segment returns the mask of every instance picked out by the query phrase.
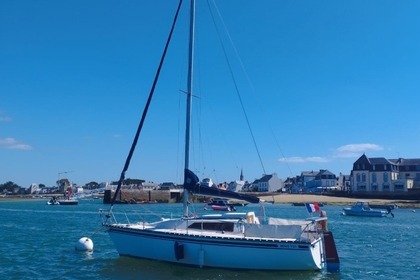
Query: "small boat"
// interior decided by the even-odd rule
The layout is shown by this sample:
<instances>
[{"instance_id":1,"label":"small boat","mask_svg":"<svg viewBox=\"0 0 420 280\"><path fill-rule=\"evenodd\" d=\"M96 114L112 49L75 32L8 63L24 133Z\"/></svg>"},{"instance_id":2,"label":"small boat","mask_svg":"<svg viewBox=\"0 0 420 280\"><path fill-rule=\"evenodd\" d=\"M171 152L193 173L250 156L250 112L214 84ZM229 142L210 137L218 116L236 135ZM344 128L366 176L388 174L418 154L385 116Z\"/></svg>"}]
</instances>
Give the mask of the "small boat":
<instances>
[{"instance_id":1,"label":"small boat","mask_svg":"<svg viewBox=\"0 0 420 280\"><path fill-rule=\"evenodd\" d=\"M235 207L242 206L246 206L248 203L244 201L239 201L224 199L211 199L209 203L208 201L207 205L211 206L214 205L226 205Z\"/></svg>"},{"instance_id":2,"label":"small boat","mask_svg":"<svg viewBox=\"0 0 420 280\"><path fill-rule=\"evenodd\" d=\"M351 216L355 216L376 217L384 217L388 215L394 216L390 209L384 210L371 208L368 202L364 201L358 201L351 207L343 208L343 215Z\"/></svg>"},{"instance_id":3,"label":"small boat","mask_svg":"<svg viewBox=\"0 0 420 280\"><path fill-rule=\"evenodd\" d=\"M73 195L71 189L68 189L65 193L63 197L60 199L58 199L59 204L62 205L78 205L78 201L76 196Z\"/></svg>"},{"instance_id":4,"label":"small boat","mask_svg":"<svg viewBox=\"0 0 420 280\"><path fill-rule=\"evenodd\" d=\"M57 197L51 197L51 198L47 203L47 205L76 205L78 204L78 200L69 196L66 196L60 199L57 199Z\"/></svg>"},{"instance_id":5,"label":"small boat","mask_svg":"<svg viewBox=\"0 0 420 280\"><path fill-rule=\"evenodd\" d=\"M77 199L69 198L67 199L59 199L58 201L59 205L76 205L78 204L78 200Z\"/></svg>"},{"instance_id":6,"label":"small boat","mask_svg":"<svg viewBox=\"0 0 420 280\"><path fill-rule=\"evenodd\" d=\"M216 211L236 211L236 208L232 206L228 205L212 205L211 208Z\"/></svg>"},{"instance_id":7,"label":"small boat","mask_svg":"<svg viewBox=\"0 0 420 280\"><path fill-rule=\"evenodd\" d=\"M212 199L207 205L211 207L213 210L218 211L235 211L237 210L236 207L245 206L248 204L247 202L243 201L237 201L225 199Z\"/></svg>"},{"instance_id":8,"label":"small boat","mask_svg":"<svg viewBox=\"0 0 420 280\"><path fill-rule=\"evenodd\" d=\"M234 204L229 202L229 200L225 199L216 199L218 200L214 200L207 204L214 210L217 211L236 211L235 205Z\"/></svg>"}]
</instances>

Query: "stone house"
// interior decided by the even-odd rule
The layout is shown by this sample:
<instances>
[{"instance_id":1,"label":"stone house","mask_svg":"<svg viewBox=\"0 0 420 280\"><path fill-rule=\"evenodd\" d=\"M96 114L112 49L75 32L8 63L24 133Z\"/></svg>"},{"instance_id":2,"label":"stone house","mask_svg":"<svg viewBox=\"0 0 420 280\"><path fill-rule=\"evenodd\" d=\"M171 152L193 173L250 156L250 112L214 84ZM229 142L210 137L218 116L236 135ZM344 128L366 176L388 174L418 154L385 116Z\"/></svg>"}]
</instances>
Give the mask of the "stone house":
<instances>
[{"instance_id":1,"label":"stone house","mask_svg":"<svg viewBox=\"0 0 420 280\"><path fill-rule=\"evenodd\" d=\"M406 192L414 187L415 182L419 185L420 177L420 159L411 160L401 159L391 160L381 157L369 158L364 154L355 161L351 173L351 191L356 192Z\"/></svg>"}]
</instances>

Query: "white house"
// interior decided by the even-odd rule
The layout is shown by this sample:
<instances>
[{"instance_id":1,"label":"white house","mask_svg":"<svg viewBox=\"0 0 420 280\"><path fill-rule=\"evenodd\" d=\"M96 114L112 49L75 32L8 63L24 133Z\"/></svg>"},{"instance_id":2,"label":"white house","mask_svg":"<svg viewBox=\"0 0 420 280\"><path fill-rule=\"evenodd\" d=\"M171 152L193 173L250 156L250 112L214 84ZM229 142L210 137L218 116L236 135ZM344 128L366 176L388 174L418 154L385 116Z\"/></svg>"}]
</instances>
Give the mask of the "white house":
<instances>
[{"instance_id":1,"label":"white house","mask_svg":"<svg viewBox=\"0 0 420 280\"><path fill-rule=\"evenodd\" d=\"M352 171L351 172L351 190L355 192L405 192L409 189L413 188L414 184L415 178L420 178L420 168L416 172L416 168L420 167L420 165L414 166L412 172L406 172L406 165L401 163L405 161L401 159L395 160L389 160L382 157L374 158L369 158L364 154L354 162Z\"/></svg>"}]
</instances>

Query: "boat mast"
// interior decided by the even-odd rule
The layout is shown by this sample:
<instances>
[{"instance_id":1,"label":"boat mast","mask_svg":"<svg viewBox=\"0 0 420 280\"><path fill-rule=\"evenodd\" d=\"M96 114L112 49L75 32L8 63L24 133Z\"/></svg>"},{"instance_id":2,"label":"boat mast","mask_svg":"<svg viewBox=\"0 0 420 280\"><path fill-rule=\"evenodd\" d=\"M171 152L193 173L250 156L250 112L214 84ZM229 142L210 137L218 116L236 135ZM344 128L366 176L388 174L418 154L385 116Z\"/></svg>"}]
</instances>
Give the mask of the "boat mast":
<instances>
[{"instance_id":1,"label":"boat mast","mask_svg":"<svg viewBox=\"0 0 420 280\"><path fill-rule=\"evenodd\" d=\"M189 39L188 70L187 101L186 108L187 106L186 119L186 123L185 146L185 170L189 169L190 138L191 116L192 99L193 83L193 69L194 47L194 39L195 17L195 0L190 0L190 24ZM183 198L183 214L185 217L188 216L188 191L184 187ZM186 181L186 178L184 178L184 185Z\"/></svg>"}]
</instances>

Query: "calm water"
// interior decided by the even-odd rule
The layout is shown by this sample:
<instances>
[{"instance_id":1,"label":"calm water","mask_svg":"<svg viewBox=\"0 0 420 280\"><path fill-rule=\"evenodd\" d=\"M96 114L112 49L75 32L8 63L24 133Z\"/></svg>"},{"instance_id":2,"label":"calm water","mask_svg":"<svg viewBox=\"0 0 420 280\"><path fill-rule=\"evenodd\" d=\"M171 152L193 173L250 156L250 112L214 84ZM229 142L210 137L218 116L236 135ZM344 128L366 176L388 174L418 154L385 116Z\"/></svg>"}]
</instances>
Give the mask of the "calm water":
<instances>
[{"instance_id":1,"label":"calm water","mask_svg":"<svg viewBox=\"0 0 420 280\"><path fill-rule=\"evenodd\" d=\"M119 257L106 233L100 226L101 221L99 213L100 208L106 209L108 205L103 205L101 200L81 200L77 206L54 206L46 205L46 200L31 200L29 201L0 201L0 279L176 279L331 279L416 279L420 273L420 208L415 212L410 209L398 209L394 211L395 218L371 218L349 217L340 215L342 207L328 205L324 207L329 217L329 227L334 233L341 260L341 273L331 274L324 272L273 272L239 271L216 269L203 269L179 266L160 262L146 261ZM167 217L172 214L179 215L181 206L176 204L158 204L156 205L116 205L113 211L135 210L148 213L145 219L150 219L161 210ZM265 212L288 218L298 218L307 216L305 208L286 205L266 205ZM94 252L88 253L75 251L74 246L79 239L84 236L91 237L94 243ZM246 209L262 214L257 206L247 205ZM195 205L195 211L202 211L203 205Z\"/></svg>"}]
</instances>

